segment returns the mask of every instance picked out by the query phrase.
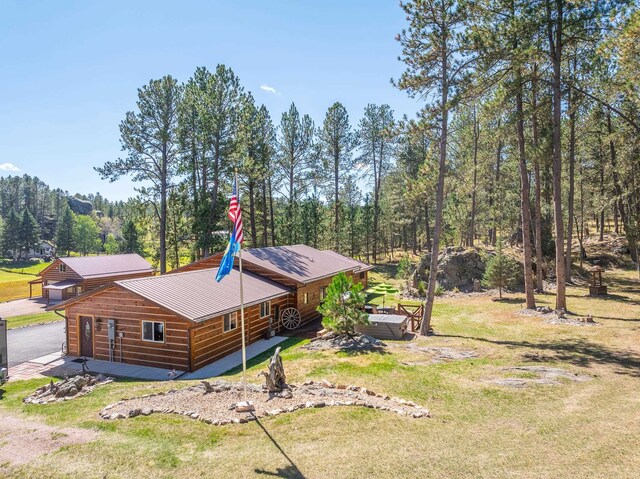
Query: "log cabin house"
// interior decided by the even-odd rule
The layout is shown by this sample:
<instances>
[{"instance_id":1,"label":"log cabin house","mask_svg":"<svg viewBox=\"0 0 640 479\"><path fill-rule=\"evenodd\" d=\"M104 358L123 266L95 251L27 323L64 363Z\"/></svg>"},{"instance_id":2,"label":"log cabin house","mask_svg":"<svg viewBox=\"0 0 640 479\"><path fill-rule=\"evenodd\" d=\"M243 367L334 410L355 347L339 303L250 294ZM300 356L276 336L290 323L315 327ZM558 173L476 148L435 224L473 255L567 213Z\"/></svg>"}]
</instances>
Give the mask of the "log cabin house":
<instances>
[{"instance_id":1,"label":"log cabin house","mask_svg":"<svg viewBox=\"0 0 640 479\"><path fill-rule=\"evenodd\" d=\"M67 353L72 356L84 356L96 359L187 371L194 371L241 348L239 285L240 274L236 268L218 284L214 279L223 253L219 253L160 276L118 280L48 308L57 310L64 309L67 323ZM248 344L272 335L283 328L293 329L320 316L316 309L324 297L327 287L335 275L344 272L366 286L370 266L330 251L320 251L304 245L296 245L243 250L243 279L245 302L245 333Z\"/></svg>"},{"instance_id":2,"label":"log cabin house","mask_svg":"<svg viewBox=\"0 0 640 479\"><path fill-rule=\"evenodd\" d=\"M122 254L118 255L89 256L79 257L64 257L58 258L38 274L39 278L30 282L30 285L42 283L42 297L50 301L56 301L65 300L95 289L106 284L119 280L150 276L154 274L154 270L151 264L137 254Z\"/></svg>"}]
</instances>

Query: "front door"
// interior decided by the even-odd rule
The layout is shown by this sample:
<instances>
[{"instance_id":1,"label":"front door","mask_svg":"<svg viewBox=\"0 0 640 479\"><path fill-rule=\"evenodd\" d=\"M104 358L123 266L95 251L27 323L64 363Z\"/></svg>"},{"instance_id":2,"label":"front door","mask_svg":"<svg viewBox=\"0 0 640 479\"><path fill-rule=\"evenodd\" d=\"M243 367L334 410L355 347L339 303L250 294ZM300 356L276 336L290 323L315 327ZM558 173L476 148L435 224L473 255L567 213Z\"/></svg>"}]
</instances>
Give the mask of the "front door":
<instances>
[{"instance_id":1,"label":"front door","mask_svg":"<svg viewBox=\"0 0 640 479\"><path fill-rule=\"evenodd\" d=\"M93 357L93 318L88 316L80 316L79 319L80 347L80 355L91 358Z\"/></svg>"}]
</instances>

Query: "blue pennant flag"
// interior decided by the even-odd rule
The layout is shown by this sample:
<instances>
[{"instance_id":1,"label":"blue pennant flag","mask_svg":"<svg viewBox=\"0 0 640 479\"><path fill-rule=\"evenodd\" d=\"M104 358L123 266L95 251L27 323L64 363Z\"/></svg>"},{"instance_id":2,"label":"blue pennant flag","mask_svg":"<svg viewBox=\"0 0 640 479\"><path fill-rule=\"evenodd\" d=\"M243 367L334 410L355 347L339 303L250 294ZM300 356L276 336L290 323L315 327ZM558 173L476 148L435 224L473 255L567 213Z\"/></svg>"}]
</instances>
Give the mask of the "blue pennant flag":
<instances>
[{"instance_id":1,"label":"blue pennant flag","mask_svg":"<svg viewBox=\"0 0 640 479\"><path fill-rule=\"evenodd\" d=\"M216 281L219 282L233 269L234 261L234 257L237 251L239 244L234 240L233 233L232 235L224 255L219 266L216 276Z\"/></svg>"}]
</instances>

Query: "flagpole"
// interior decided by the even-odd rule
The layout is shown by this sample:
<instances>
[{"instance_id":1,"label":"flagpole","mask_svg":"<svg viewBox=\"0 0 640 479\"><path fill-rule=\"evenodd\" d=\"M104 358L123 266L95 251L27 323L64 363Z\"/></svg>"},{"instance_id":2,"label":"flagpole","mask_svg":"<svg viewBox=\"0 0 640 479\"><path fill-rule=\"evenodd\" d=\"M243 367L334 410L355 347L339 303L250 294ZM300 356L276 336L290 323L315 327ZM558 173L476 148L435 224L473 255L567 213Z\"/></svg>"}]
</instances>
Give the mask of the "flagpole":
<instances>
[{"instance_id":1,"label":"flagpole","mask_svg":"<svg viewBox=\"0 0 640 479\"><path fill-rule=\"evenodd\" d=\"M242 353L243 381L243 391L245 404L247 401L246 367L246 353L245 330L244 300L243 289L243 280L242 257L242 247L239 241L238 246L239 262L240 284L240 298L241 320ZM237 179L237 168L235 172L236 189L238 184ZM240 205L239 191L237 191L238 205Z\"/></svg>"}]
</instances>

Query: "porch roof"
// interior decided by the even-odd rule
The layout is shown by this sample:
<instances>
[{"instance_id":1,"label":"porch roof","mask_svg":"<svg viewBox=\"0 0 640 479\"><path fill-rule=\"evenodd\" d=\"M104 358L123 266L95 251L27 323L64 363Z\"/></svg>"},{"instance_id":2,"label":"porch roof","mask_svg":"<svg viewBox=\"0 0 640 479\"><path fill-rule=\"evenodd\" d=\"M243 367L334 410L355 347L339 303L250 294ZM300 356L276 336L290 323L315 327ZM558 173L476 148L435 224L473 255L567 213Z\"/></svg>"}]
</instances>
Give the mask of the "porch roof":
<instances>
[{"instance_id":1,"label":"porch roof","mask_svg":"<svg viewBox=\"0 0 640 479\"><path fill-rule=\"evenodd\" d=\"M64 290L70 287L72 287L82 282L80 280L68 279L69 280L65 280L43 286L43 289L52 290Z\"/></svg>"}]
</instances>

